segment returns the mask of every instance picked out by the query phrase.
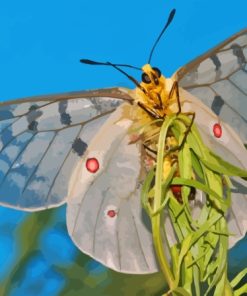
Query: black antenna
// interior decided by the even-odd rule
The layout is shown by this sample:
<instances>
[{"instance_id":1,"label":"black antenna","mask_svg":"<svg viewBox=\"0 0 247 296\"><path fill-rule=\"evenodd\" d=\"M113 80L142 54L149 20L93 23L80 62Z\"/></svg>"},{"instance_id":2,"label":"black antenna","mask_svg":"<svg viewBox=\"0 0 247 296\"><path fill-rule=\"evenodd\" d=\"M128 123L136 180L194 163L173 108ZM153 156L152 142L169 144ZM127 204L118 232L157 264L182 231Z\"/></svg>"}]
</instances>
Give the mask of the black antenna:
<instances>
[{"instance_id":1,"label":"black antenna","mask_svg":"<svg viewBox=\"0 0 247 296\"><path fill-rule=\"evenodd\" d=\"M158 37L155 42L150 53L148 61L148 64L150 64L153 53L160 39L164 33L165 31L172 21L174 17L176 10L174 9L171 11L166 24Z\"/></svg>"},{"instance_id":2,"label":"black antenna","mask_svg":"<svg viewBox=\"0 0 247 296\"><path fill-rule=\"evenodd\" d=\"M126 64L114 64L107 62L98 62L87 59L81 59L80 62L85 64L94 65L100 65L109 66L113 66L113 65L117 67L126 67L142 71L142 69L141 68Z\"/></svg>"},{"instance_id":3,"label":"black antenna","mask_svg":"<svg viewBox=\"0 0 247 296\"><path fill-rule=\"evenodd\" d=\"M106 63L106 64L113 67L123 74L127 77L138 87L142 89L138 81L134 78L128 74L120 68L117 68L119 67L115 64L113 64L109 62Z\"/></svg>"},{"instance_id":4,"label":"black antenna","mask_svg":"<svg viewBox=\"0 0 247 296\"><path fill-rule=\"evenodd\" d=\"M98 65L111 66L115 68L117 70L123 74L129 79L139 88L145 93L146 93L145 89L141 86L137 80L128 74L120 68L118 67L121 66L132 68L139 70L141 70L140 68L129 65L121 64L113 64L109 62L98 62L86 59L81 59L80 62L85 64L94 65Z\"/></svg>"}]
</instances>

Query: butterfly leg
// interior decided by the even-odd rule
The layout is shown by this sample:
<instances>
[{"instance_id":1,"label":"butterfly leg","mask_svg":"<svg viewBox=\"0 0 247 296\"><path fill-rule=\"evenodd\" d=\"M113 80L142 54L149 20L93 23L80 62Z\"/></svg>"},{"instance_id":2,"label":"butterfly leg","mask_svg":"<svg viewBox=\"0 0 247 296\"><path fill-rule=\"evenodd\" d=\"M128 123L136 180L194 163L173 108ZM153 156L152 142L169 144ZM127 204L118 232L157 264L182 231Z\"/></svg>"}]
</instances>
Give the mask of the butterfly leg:
<instances>
[{"instance_id":1,"label":"butterfly leg","mask_svg":"<svg viewBox=\"0 0 247 296\"><path fill-rule=\"evenodd\" d=\"M145 149L154 154L157 155L157 151L153 149L152 149L147 145L144 143L143 145Z\"/></svg>"},{"instance_id":2,"label":"butterfly leg","mask_svg":"<svg viewBox=\"0 0 247 296\"><path fill-rule=\"evenodd\" d=\"M184 133L184 137L180 145L181 146L185 143L188 133L189 133L192 126L194 122L195 117L195 113L193 112L189 112L185 113L182 113L186 115L190 115L192 116L191 121L189 125L186 129Z\"/></svg>"},{"instance_id":3,"label":"butterfly leg","mask_svg":"<svg viewBox=\"0 0 247 296\"><path fill-rule=\"evenodd\" d=\"M152 109L143 103L141 102L136 103L145 111L151 116L155 118L156 119L160 119L160 116Z\"/></svg>"},{"instance_id":4,"label":"butterfly leg","mask_svg":"<svg viewBox=\"0 0 247 296\"><path fill-rule=\"evenodd\" d=\"M171 90L168 96L168 102L173 99L174 95L176 98L178 109L178 110L176 114L179 115L177 114L181 113L181 106L179 92L178 82L176 81L175 81L172 86Z\"/></svg>"},{"instance_id":5,"label":"butterfly leg","mask_svg":"<svg viewBox=\"0 0 247 296\"><path fill-rule=\"evenodd\" d=\"M184 144L187 138L187 136L189 133L192 126L194 122L195 117L195 113L193 112L189 112L185 113L182 113L186 115L190 115L192 116L191 121L189 125L186 129L184 133L183 139L182 140L180 144L171 148L167 151L167 155L170 154L170 153L180 149Z\"/></svg>"}]
</instances>

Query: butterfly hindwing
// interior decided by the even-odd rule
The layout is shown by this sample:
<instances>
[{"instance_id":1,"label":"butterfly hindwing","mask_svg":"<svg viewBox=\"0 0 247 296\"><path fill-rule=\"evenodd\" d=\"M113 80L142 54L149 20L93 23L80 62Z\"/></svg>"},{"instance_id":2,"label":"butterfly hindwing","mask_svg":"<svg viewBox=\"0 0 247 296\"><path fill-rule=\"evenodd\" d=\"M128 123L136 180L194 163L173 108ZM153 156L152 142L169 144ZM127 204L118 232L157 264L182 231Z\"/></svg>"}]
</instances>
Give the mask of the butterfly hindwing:
<instances>
[{"instance_id":1,"label":"butterfly hindwing","mask_svg":"<svg viewBox=\"0 0 247 296\"><path fill-rule=\"evenodd\" d=\"M213 130L213 126L218 120L217 116L199 100L188 92L180 88L180 94L184 102L183 105L183 111L196 112L195 120L203 140L203 143L222 158L227 161L241 168L247 169L247 151L239 138L231 127L227 123L221 122L222 132L222 137L218 138L214 136ZM244 237L247 230L247 220L246 216L247 206L247 182L239 178L232 178L232 201L228 216L229 233L233 234L229 238L229 247L231 247L239 240Z\"/></svg>"},{"instance_id":2,"label":"butterfly hindwing","mask_svg":"<svg viewBox=\"0 0 247 296\"><path fill-rule=\"evenodd\" d=\"M67 210L67 220L68 230L74 242L84 253L88 254L105 265L117 271L131 273L150 273L158 270L152 243L152 235L150 229L149 220L146 214L142 208L140 197L141 188L140 179L142 162L141 143L130 143L130 136L128 131L133 122L129 117L132 106L123 104L115 111L105 123L91 142L85 157L78 164L72 176L70 186L70 192ZM89 172L86 167L86 160L89 158L97 158L99 165L99 171L93 174Z\"/></svg>"},{"instance_id":3,"label":"butterfly hindwing","mask_svg":"<svg viewBox=\"0 0 247 296\"><path fill-rule=\"evenodd\" d=\"M242 142L247 143L247 90L246 86L247 76L247 68L246 64L247 56L247 30L243 30L225 41L221 44L195 60L178 70L175 74L181 87L199 99L211 109L215 115L211 114L207 119L207 113L204 106L194 100L189 109L196 113L196 120L199 125L201 133L206 144L222 157L240 167L247 168L247 154ZM233 186L232 193L232 204L228 215L229 227L229 231L236 236L230 236L229 243L230 247L245 235L247 228L247 220L245 215L247 208L247 195L246 182L240 179L233 178L232 181ZM213 135L213 124L217 123L221 119L220 123L222 127L222 138L215 138ZM179 92L183 96L183 89ZM230 127L234 129L234 133ZM242 139L240 140L237 135Z\"/></svg>"},{"instance_id":4,"label":"butterfly hindwing","mask_svg":"<svg viewBox=\"0 0 247 296\"><path fill-rule=\"evenodd\" d=\"M1 132L0 141L0 203L7 206L33 211L56 206L63 204L67 196L69 179L74 168L85 152L91 139L112 111L120 105L125 97L118 89L76 93L26 99L0 104L0 128Z\"/></svg>"}]
</instances>

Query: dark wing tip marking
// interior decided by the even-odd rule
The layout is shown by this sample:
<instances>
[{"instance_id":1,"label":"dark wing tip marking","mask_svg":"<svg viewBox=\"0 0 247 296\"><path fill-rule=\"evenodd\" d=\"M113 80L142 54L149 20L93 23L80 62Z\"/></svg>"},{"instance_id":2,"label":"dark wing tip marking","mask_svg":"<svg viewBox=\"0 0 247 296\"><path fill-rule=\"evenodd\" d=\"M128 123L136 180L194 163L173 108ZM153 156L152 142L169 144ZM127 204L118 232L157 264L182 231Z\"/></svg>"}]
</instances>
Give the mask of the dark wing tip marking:
<instances>
[{"instance_id":1,"label":"dark wing tip marking","mask_svg":"<svg viewBox=\"0 0 247 296\"><path fill-rule=\"evenodd\" d=\"M216 95L213 100L212 103L211 108L214 113L219 116L219 115L224 104L224 101L221 96L217 95Z\"/></svg>"},{"instance_id":2,"label":"dark wing tip marking","mask_svg":"<svg viewBox=\"0 0 247 296\"><path fill-rule=\"evenodd\" d=\"M210 58L213 62L216 68L216 72L217 71L220 69L221 65L221 63L217 55L215 54L211 56L210 57Z\"/></svg>"},{"instance_id":3,"label":"dark wing tip marking","mask_svg":"<svg viewBox=\"0 0 247 296\"><path fill-rule=\"evenodd\" d=\"M37 121L33 121L28 125L28 129L31 131L36 132L37 131L38 123Z\"/></svg>"},{"instance_id":4,"label":"dark wing tip marking","mask_svg":"<svg viewBox=\"0 0 247 296\"><path fill-rule=\"evenodd\" d=\"M72 146L72 150L76 153L81 157L85 152L88 146L87 143L86 143L79 138L76 138L73 143Z\"/></svg>"},{"instance_id":5,"label":"dark wing tip marking","mask_svg":"<svg viewBox=\"0 0 247 296\"><path fill-rule=\"evenodd\" d=\"M36 104L34 104L29 107L29 111L32 111L37 109L40 107Z\"/></svg>"},{"instance_id":6,"label":"dark wing tip marking","mask_svg":"<svg viewBox=\"0 0 247 296\"><path fill-rule=\"evenodd\" d=\"M43 112L41 110L37 110L36 111L37 107L38 106L32 105L29 110L31 111L25 116L27 116L27 120L29 124L28 125L28 129L32 131L37 131L38 125L38 121L35 120L42 116Z\"/></svg>"},{"instance_id":7,"label":"dark wing tip marking","mask_svg":"<svg viewBox=\"0 0 247 296\"><path fill-rule=\"evenodd\" d=\"M58 105L58 109L60 116L60 120L61 124L68 125L70 125L72 122L70 114L69 115L66 111L68 106L68 102L67 100L65 101L60 101Z\"/></svg>"},{"instance_id":8,"label":"dark wing tip marking","mask_svg":"<svg viewBox=\"0 0 247 296\"><path fill-rule=\"evenodd\" d=\"M60 116L60 118L61 124L68 125L70 125L72 123L71 116L67 113L63 112L65 113L61 113Z\"/></svg>"},{"instance_id":9,"label":"dark wing tip marking","mask_svg":"<svg viewBox=\"0 0 247 296\"><path fill-rule=\"evenodd\" d=\"M246 60L244 55L243 50L240 45L239 45L235 43L231 45L231 49L233 50L233 54L237 57L239 65L242 66L246 63Z\"/></svg>"}]
</instances>

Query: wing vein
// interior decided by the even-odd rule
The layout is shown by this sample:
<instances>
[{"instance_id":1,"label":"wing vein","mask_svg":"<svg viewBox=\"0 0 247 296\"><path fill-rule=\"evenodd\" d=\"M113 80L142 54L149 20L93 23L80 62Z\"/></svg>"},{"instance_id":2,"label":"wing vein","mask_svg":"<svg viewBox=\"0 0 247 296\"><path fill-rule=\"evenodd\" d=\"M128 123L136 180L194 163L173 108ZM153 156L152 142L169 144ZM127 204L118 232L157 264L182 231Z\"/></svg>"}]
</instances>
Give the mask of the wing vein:
<instances>
[{"instance_id":1,"label":"wing vein","mask_svg":"<svg viewBox=\"0 0 247 296\"><path fill-rule=\"evenodd\" d=\"M119 231L120 219L117 219L116 224L116 229L117 245L117 249L119 256L118 255L119 266L120 271L121 269L121 255L120 242ZM120 217L121 208L119 205L119 210L118 214Z\"/></svg>"},{"instance_id":2,"label":"wing vein","mask_svg":"<svg viewBox=\"0 0 247 296\"><path fill-rule=\"evenodd\" d=\"M30 110L27 111L27 112L17 115L13 116L7 119L14 118L21 118L27 115L32 111ZM46 107L46 106L57 102L57 99L56 101L50 102L43 105L37 106L37 108L35 108L35 111L44 107ZM1 104L0 107L1 109Z\"/></svg>"},{"instance_id":3,"label":"wing vein","mask_svg":"<svg viewBox=\"0 0 247 296\"><path fill-rule=\"evenodd\" d=\"M26 148L30 142L31 142L34 137L35 134L32 135L32 136L27 142L17 155L15 159L13 161L11 165L7 171L3 179L0 184L0 188L1 186L4 182L11 170L14 164L18 158ZM11 139L13 140L16 138Z\"/></svg>"},{"instance_id":4,"label":"wing vein","mask_svg":"<svg viewBox=\"0 0 247 296\"><path fill-rule=\"evenodd\" d=\"M8 141L6 142L4 146L0 149L0 155L2 152L14 139L22 134L27 131L26 129L22 131L14 136L12 136L12 138Z\"/></svg>"},{"instance_id":5,"label":"wing vein","mask_svg":"<svg viewBox=\"0 0 247 296\"><path fill-rule=\"evenodd\" d=\"M207 83L202 83L195 85L196 84L187 85L185 86L181 85L182 88L188 91L190 90L188 89L192 89L204 87L210 87L214 84L225 80L229 80L230 77L238 71L241 70L243 70L242 67L239 66L236 70L232 71L231 73L227 75L222 78L220 78L214 81L215 82Z\"/></svg>"},{"instance_id":6,"label":"wing vein","mask_svg":"<svg viewBox=\"0 0 247 296\"><path fill-rule=\"evenodd\" d=\"M247 93L246 93L238 86L230 79L227 80L237 89L245 96L247 96Z\"/></svg>"},{"instance_id":7,"label":"wing vein","mask_svg":"<svg viewBox=\"0 0 247 296\"><path fill-rule=\"evenodd\" d=\"M137 239L140 246L141 253L144 258L145 263L148 269L150 269L149 265L146 258L143 247L142 246L140 237L136 223L135 218L135 217L132 210L131 211L132 217L134 224L135 229L137 234ZM130 205L129 208L131 209Z\"/></svg>"},{"instance_id":8,"label":"wing vein","mask_svg":"<svg viewBox=\"0 0 247 296\"><path fill-rule=\"evenodd\" d=\"M78 123L67 125L69 126L65 126L61 128L53 129L49 129L38 131L41 132L52 132L56 131L58 132L64 130L68 128L74 127L80 125L86 125L86 124L99 118L109 114L115 111L117 109L115 108L111 110L104 113L102 113L93 117L90 119L86 121L82 121Z\"/></svg>"},{"instance_id":9,"label":"wing vein","mask_svg":"<svg viewBox=\"0 0 247 296\"><path fill-rule=\"evenodd\" d=\"M92 253L95 254L95 247L96 235L96 231L99 219L100 213L102 209L105 199L105 197L101 200L99 208L97 212L96 219L93 231L93 240ZM105 192L107 192L110 188L111 187L108 187Z\"/></svg>"},{"instance_id":10,"label":"wing vein","mask_svg":"<svg viewBox=\"0 0 247 296\"><path fill-rule=\"evenodd\" d=\"M22 195L23 194L29 184L30 181L36 172L40 164L46 155L53 142L57 135L57 132L55 132L53 137L46 149L44 153L41 158L37 164L35 168L27 180L25 185L22 191Z\"/></svg>"},{"instance_id":11,"label":"wing vein","mask_svg":"<svg viewBox=\"0 0 247 296\"><path fill-rule=\"evenodd\" d=\"M240 117L241 117L242 120L247 123L247 120L235 109L226 101L223 99L225 105L228 107L235 113ZM219 95L219 96L221 95L212 88L211 87L210 85L209 88L213 91L215 95Z\"/></svg>"},{"instance_id":12,"label":"wing vein","mask_svg":"<svg viewBox=\"0 0 247 296\"><path fill-rule=\"evenodd\" d=\"M82 207L83 201L85 198L81 200L79 208L76 215L74 227L72 233L73 235L75 227L75 226L77 223L77 222L79 215L80 212ZM97 175L97 177L95 178L87 189L87 190L84 194L85 197L87 193L92 185L96 182L97 178L99 178L104 172L101 170ZM109 165L109 163L108 163L105 168L105 173L108 169ZM113 155L115 151L112 151L112 153ZM116 149L119 147L114 148Z\"/></svg>"},{"instance_id":13,"label":"wing vein","mask_svg":"<svg viewBox=\"0 0 247 296\"><path fill-rule=\"evenodd\" d=\"M53 186L56 181L56 180L59 175L61 169L68 158L70 154L71 150L71 148L68 152L56 174L54 177L50 187L48 191L47 196L45 200L45 202L47 202L49 198L49 196L53 187ZM79 131L76 136L77 138L81 132L83 128L83 127L82 125Z\"/></svg>"},{"instance_id":14,"label":"wing vein","mask_svg":"<svg viewBox=\"0 0 247 296\"><path fill-rule=\"evenodd\" d=\"M230 211L231 211L234 218L234 220L236 223L236 225L240 234L243 235L241 228L241 226L240 226L236 216L234 212L232 207L230 207Z\"/></svg>"}]
</instances>

